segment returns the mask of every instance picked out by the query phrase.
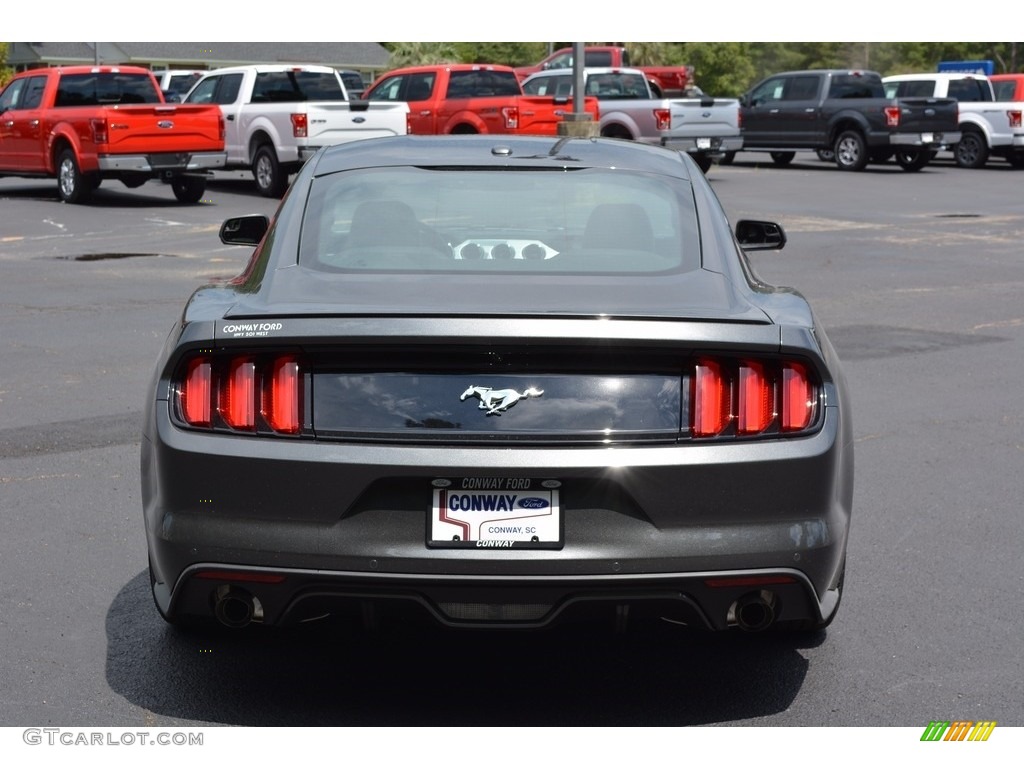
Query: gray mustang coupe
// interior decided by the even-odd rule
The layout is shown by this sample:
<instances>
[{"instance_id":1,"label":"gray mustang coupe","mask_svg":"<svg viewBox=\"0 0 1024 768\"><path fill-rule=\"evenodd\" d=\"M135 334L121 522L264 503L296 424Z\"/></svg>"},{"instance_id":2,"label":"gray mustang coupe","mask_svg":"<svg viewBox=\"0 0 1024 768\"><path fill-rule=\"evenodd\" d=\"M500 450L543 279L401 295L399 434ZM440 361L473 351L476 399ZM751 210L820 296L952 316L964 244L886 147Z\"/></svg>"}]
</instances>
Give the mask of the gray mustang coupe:
<instances>
[{"instance_id":1,"label":"gray mustang coupe","mask_svg":"<svg viewBox=\"0 0 1024 768\"><path fill-rule=\"evenodd\" d=\"M853 443L848 396L835 351L800 293L760 282L748 263L748 251L782 248L787 238L778 223L743 220L733 230L704 174L686 154L618 140L480 135L371 139L322 149L299 173L271 222L261 216L230 218L221 229L222 242L255 247L247 268L231 281L200 287L188 301L159 356L148 397L141 451L141 483L153 595L160 614L171 623L216 618L223 626L286 625L329 615L343 619L415 611L448 627L524 629L603 613L620 626L626 618L652 618L709 630L821 629L833 620L842 594L853 487Z\"/></svg>"}]
</instances>

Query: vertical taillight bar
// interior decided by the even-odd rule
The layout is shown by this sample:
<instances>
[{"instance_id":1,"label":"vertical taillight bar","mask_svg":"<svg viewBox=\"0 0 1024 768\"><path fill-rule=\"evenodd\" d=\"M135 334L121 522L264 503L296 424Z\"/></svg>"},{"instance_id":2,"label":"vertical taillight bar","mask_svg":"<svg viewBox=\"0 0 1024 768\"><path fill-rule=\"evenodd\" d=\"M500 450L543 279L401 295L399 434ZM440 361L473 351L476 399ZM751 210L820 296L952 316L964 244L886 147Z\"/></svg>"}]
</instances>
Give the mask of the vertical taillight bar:
<instances>
[{"instance_id":1,"label":"vertical taillight bar","mask_svg":"<svg viewBox=\"0 0 1024 768\"><path fill-rule=\"evenodd\" d=\"M290 115L293 133L293 137L298 138L308 138L308 119L306 113L293 113Z\"/></svg>"},{"instance_id":2,"label":"vertical taillight bar","mask_svg":"<svg viewBox=\"0 0 1024 768\"><path fill-rule=\"evenodd\" d=\"M193 426L208 427L212 424L211 412L212 396L212 373L210 360L203 358L196 358L189 362L180 391L180 399L182 415L186 422Z\"/></svg>"},{"instance_id":3,"label":"vertical taillight bar","mask_svg":"<svg viewBox=\"0 0 1024 768\"><path fill-rule=\"evenodd\" d=\"M653 110L654 117L657 131L665 131L671 129L671 110L669 109L658 108Z\"/></svg>"},{"instance_id":4,"label":"vertical taillight bar","mask_svg":"<svg viewBox=\"0 0 1024 768\"><path fill-rule=\"evenodd\" d=\"M519 111L518 107L503 107L501 111L504 119L506 129L515 130L519 128Z\"/></svg>"},{"instance_id":5,"label":"vertical taillight bar","mask_svg":"<svg viewBox=\"0 0 1024 768\"><path fill-rule=\"evenodd\" d=\"M719 362L711 360L700 360L696 363L692 394L693 411L691 428L694 436L713 436L721 433L731 420L731 404L732 398L730 381Z\"/></svg>"},{"instance_id":6,"label":"vertical taillight bar","mask_svg":"<svg viewBox=\"0 0 1024 768\"><path fill-rule=\"evenodd\" d=\"M756 362L746 361L740 364L738 371L738 387L737 430L739 434L755 434L763 431L769 427L774 418L774 384L766 374L764 364Z\"/></svg>"},{"instance_id":7,"label":"vertical taillight bar","mask_svg":"<svg viewBox=\"0 0 1024 768\"><path fill-rule=\"evenodd\" d=\"M901 108L898 106L888 106L884 108L887 127L898 127L900 122Z\"/></svg>"},{"instance_id":8,"label":"vertical taillight bar","mask_svg":"<svg viewBox=\"0 0 1024 768\"><path fill-rule=\"evenodd\" d=\"M782 366L781 393L782 402L780 427L783 432L802 430L809 426L815 414L816 401L814 395L814 389L806 367L800 363L788 362Z\"/></svg>"},{"instance_id":9,"label":"vertical taillight bar","mask_svg":"<svg viewBox=\"0 0 1024 768\"><path fill-rule=\"evenodd\" d=\"M275 431L287 434L297 434L302 428L302 381L298 362L292 358L279 358L272 363L264 381L262 409L263 415L270 427Z\"/></svg>"},{"instance_id":10,"label":"vertical taillight bar","mask_svg":"<svg viewBox=\"0 0 1024 768\"><path fill-rule=\"evenodd\" d=\"M227 374L219 389L219 412L226 424L234 429L245 430L254 430L256 425L255 418L256 409L255 374L255 362L241 358L232 361L228 368Z\"/></svg>"}]
</instances>

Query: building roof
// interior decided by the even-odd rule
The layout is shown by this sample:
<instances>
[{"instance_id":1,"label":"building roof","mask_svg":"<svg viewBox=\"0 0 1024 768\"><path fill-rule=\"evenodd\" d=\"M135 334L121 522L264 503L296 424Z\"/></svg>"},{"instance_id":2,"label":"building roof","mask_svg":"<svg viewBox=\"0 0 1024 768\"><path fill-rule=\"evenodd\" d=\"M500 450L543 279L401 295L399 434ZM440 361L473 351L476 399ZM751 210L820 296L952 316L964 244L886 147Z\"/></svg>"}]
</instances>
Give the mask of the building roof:
<instances>
[{"instance_id":1,"label":"building roof","mask_svg":"<svg viewBox=\"0 0 1024 768\"><path fill-rule=\"evenodd\" d=\"M291 62L321 64L333 67L378 73L388 68L389 53L382 45L371 42L217 42L206 43L184 42L15 42L10 44L6 64L17 69L56 65L101 63L106 64L134 64L156 68L197 68L210 69L241 64Z\"/></svg>"}]
</instances>

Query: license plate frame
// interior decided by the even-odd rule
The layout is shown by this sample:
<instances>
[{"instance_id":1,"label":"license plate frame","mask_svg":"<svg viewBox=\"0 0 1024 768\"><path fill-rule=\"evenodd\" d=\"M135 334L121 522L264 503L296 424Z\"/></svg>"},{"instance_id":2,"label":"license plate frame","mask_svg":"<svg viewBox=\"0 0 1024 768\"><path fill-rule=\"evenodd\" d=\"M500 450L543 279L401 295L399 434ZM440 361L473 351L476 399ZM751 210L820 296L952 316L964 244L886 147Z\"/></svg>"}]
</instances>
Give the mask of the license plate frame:
<instances>
[{"instance_id":1,"label":"license plate frame","mask_svg":"<svg viewBox=\"0 0 1024 768\"><path fill-rule=\"evenodd\" d=\"M432 481L431 498L426 529L427 547L441 549L561 549L564 545L564 521L560 497L561 481L549 479L493 477L462 477L458 478L438 478Z\"/></svg>"}]
</instances>

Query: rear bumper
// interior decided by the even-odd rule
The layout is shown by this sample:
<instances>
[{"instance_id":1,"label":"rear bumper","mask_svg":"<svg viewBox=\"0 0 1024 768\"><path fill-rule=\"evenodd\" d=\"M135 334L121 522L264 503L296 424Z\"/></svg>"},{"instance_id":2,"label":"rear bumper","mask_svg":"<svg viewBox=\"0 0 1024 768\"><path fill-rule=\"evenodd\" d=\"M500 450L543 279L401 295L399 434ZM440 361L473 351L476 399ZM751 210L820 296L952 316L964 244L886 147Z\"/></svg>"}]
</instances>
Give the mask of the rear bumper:
<instances>
[{"instance_id":1,"label":"rear bumper","mask_svg":"<svg viewBox=\"0 0 1024 768\"><path fill-rule=\"evenodd\" d=\"M126 155L105 155L98 158L98 169L104 173L144 173L157 175L167 172L189 172L225 168L227 156L225 152L209 153L185 153Z\"/></svg>"},{"instance_id":2,"label":"rear bumper","mask_svg":"<svg viewBox=\"0 0 1024 768\"><path fill-rule=\"evenodd\" d=\"M949 132L921 133L895 133L890 135L890 144L894 146L925 147L937 149L946 146L958 143L962 136L961 131L947 131Z\"/></svg>"},{"instance_id":3,"label":"rear bumper","mask_svg":"<svg viewBox=\"0 0 1024 768\"><path fill-rule=\"evenodd\" d=\"M713 137L688 137L682 138L663 137L661 143L668 148L693 154L699 153L713 156L730 152L742 151L743 147L743 136L727 137Z\"/></svg>"},{"instance_id":4,"label":"rear bumper","mask_svg":"<svg viewBox=\"0 0 1024 768\"><path fill-rule=\"evenodd\" d=\"M356 445L330 441L266 440L189 432L171 424L165 400L156 402L142 452L143 501L156 600L164 616L213 613L219 590L239 589L258 598L264 623L288 622L324 612L326 605L383 603L421 610L440 622L456 626L545 626L583 606L637 604L675 608L681 622L719 630L728 627L730 607L742 596L762 589L742 583L711 588L708 578L762 575L792 578L772 589L780 601L780 621L821 620L829 615L836 599L834 588L844 562L852 499L852 449L837 407L827 407L822 431L801 439L757 441L742 445L672 445L616 448L505 448ZM563 546L556 550L466 550L429 548L426 541L432 479L464 476L554 478L562 482ZM255 577L225 575L235 571L250 571Z\"/></svg>"}]
</instances>

